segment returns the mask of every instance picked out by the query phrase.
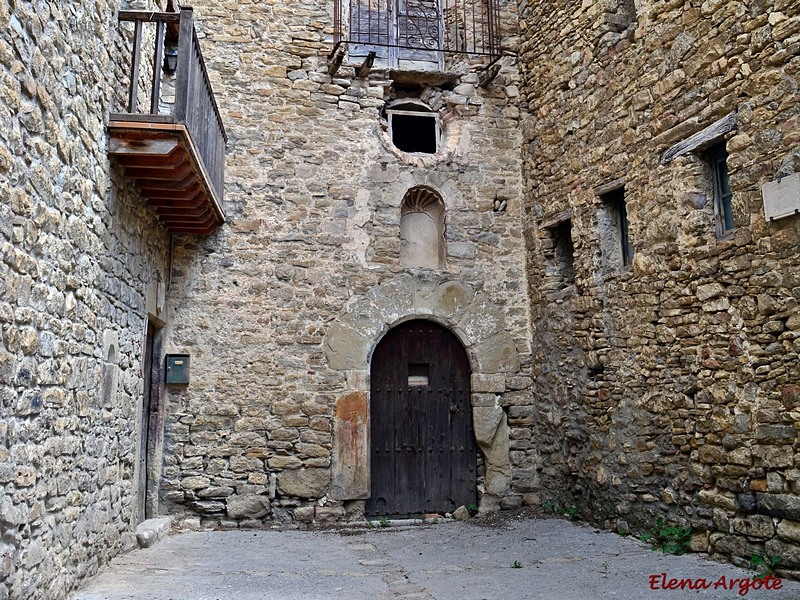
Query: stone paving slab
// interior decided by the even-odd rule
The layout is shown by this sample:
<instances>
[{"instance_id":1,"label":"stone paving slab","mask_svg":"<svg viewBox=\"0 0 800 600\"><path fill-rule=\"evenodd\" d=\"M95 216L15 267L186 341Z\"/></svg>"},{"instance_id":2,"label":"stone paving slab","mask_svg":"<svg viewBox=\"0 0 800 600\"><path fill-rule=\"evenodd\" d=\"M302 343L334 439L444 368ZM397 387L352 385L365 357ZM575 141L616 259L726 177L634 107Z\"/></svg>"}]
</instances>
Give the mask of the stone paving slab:
<instances>
[{"instance_id":1,"label":"stone paving slab","mask_svg":"<svg viewBox=\"0 0 800 600\"><path fill-rule=\"evenodd\" d=\"M729 599L800 600L800 583L784 580L780 589L747 589L745 594L737 580L752 579L753 573L695 555L668 557L635 540L559 519L531 519L494 527L457 522L421 526L376 528L368 530L195 532L172 535L154 547L132 552L113 561L109 568L75 595L72 600L304 600L349 599L494 600L523 599L561 600L614 599ZM705 580L709 589L660 589L672 579Z\"/></svg>"}]
</instances>

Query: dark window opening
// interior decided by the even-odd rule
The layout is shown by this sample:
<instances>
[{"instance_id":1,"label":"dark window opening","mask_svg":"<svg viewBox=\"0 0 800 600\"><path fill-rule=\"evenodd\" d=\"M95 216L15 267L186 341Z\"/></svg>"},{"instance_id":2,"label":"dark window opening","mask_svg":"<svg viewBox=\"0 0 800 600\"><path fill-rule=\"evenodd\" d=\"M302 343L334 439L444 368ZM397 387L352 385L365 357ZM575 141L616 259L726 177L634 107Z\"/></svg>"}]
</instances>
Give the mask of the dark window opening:
<instances>
[{"instance_id":1,"label":"dark window opening","mask_svg":"<svg viewBox=\"0 0 800 600\"><path fill-rule=\"evenodd\" d=\"M568 219L549 228L550 233L553 244L554 257L558 266L562 282L564 287L574 283L575 279L574 258L574 249L571 232L571 220Z\"/></svg>"},{"instance_id":2,"label":"dark window opening","mask_svg":"<svg viewBox=\"0 0 800 600\"><path fill-rule=\"evenodd\" d=\"M437 123L434 115L422 113L418 115L394 112L390 112L392 141L397 148L404 152L413 153L435 154L437 150Z\"/></svg>"},{"instance_id":3,"label":"dark window opening","mask_svg":"<svg viewBox=\"0 0 800 600\"><path fill-rule=\"evenodd\" d=\"M712 170L714 211L717 222L718 235L724 235L734 229L732 206L732 194L730 186L727 164L728 154L724 142L707 149L706 156Z\"/></svg>"},{"instance_id":4,"label":"dark window opening","mask_svg":"<svg viewBox=\"0 0 800 600\"><path fill-rule=\"evenodd\" d=\"M612 238L614 246L614 254L619 253L619 257L614 262L623 266L627 266L632 263L633 255L633 248L630 244L628 218L625 197L624 186L601 196L601 200L604 204L612 230L605 233Z\"/></svg>"},{"instance_id":5,"label":"dark window opening","mask_svg":"<svg viewBox=\"0 0 800 600\"><path fill-rule=\"evenodd\" d=\"M408 385L411 386L429 386L429 364L412 363L409 364Z\"/></svg>"}]
</instances>

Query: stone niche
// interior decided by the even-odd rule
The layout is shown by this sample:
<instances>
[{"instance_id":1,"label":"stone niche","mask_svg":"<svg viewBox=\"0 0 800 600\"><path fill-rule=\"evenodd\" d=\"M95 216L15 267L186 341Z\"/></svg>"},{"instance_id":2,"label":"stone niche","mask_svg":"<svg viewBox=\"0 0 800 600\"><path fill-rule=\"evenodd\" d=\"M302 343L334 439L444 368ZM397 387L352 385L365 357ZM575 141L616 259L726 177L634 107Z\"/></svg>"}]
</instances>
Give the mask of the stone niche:
<instances>
[{"instance_id":1,"label":"stone niche","mask_svg":"<svg viewBox=\"0 0 800 600\"><path fill-rule=\"evenodd\" d=\"M402 202L400 227L401 235L401 264L406 268L417 267L435 269L444 269L445 259L444 226L445 222L445 205L440 195L428 187L414 187L407 192Z\"/></svg>"},{"instance_id":2,"label":"stone niche","mask_svg":"<svg viewBox=\"0 0 800 600\"><path fill-rule=\"evenodd\" d=\"M413 319L429 319L449 328L459 339L467 351L472 372L472 413L475 436L485 464L485 479L479 489L479 507L482 512L498 509L505 498L510 501L512 480L509 456L509 428L502 395L507 394L506 379L520 373L520 361L514 341L507 329L502 315L486 296L460 281L423 274L406 274L375 287L349 306L349 310L330 327L325 338L324 350L330 367L345 374L348 388L337 400L334 411L331 497L337 501L367 499L370 493L369 442L369 380L371 353L384 334L399 323Z\"/></svg>"}]
</instances>

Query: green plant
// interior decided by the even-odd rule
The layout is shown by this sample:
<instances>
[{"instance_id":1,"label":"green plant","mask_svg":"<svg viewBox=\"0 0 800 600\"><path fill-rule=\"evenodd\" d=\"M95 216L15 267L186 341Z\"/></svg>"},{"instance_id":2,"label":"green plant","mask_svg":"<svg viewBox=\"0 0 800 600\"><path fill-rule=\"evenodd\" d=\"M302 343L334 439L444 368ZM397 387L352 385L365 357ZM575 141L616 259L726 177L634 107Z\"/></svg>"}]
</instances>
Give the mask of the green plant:
<instances>
[{"instance_id":1,"label":"green plant","mask_svg":"<svg viewBox=\"0 0 800 600\"><path fill-rule=\"evenodd\" d=\"M386 516L382 516L379 520L379 526L383 528L391 526L390 525L390 521L388 517Z\"/></svg>"},{"instance_id":2,"label":"green plant","mask_svg":"<svg viewBox=\"0 0 800 600\"><path fill-rule=\"evenodd\" d=\"M579 517L578 509L573 505L572 505L565 511L565 515L571 520L577 520Z\"/></svg>"},{"instance_id":3,"label":"green plant","mask_svg":"<svg viewBox=\"0 0 800 600\"><path fill-rule=\"evenodd\" d=\"M511 564L511 568L517 569L522 568L522 564L517 560L516 560Z\"/></svg>"},{"instance_id":4,"label":"green plant","mask_svg":"<svg viewBox=\"0 0 800 600\"><path fill-rule=\"evenodd\" d=\"M373 528L375 527L374 523L371 519L367 518L366 523L366 527L369 528Z\"/></svg>"},{"instance_id":5,"label":"green plant","mask_svg":"<svg viewBox=\"0 0 800 600\"><path fill-rule=\"evenodd\" d=\"M775 570L778 564L781 560L781 557L766 553L763 555L753 555L750 562L752 568L759 571L757 578L761 579L775 574Z\"/></svg>"},{"instance_id":6,"label":"green plant","mask_svg":"<svg viewBox=\"0 0 800 600\"><path fill-rule=\"evenodd\" d=\"M651 529L640 536L640 540L646 542L650 542L655 550L660 550L666 554L681 555L686 553L689 549L690 540L692 532L691 527L682 527L665 524L664 519L658 518Z\"/></svg>"},{"instance_id":7,"label":"green plant","mask_svg":"<svg viewBox=\"0 0 800 600\"><path fill-rule=\"evenodd\" d=\"M558 505L550 500L545 500L542 504L542 511L546 513L554 514L558 512Z\"/></svg>"},{"instance_id":8,"label":"green plant","mask_svg":"<svg viewBox=\"0 0 800 600\"><path fill-rule=\"evenodd\" d=\"M478 513L478 508L476 504L472 503L473 504L470 504L466 507L468 512L469 512L470 516L476 516Z\"/></svg>"}]
</instances>

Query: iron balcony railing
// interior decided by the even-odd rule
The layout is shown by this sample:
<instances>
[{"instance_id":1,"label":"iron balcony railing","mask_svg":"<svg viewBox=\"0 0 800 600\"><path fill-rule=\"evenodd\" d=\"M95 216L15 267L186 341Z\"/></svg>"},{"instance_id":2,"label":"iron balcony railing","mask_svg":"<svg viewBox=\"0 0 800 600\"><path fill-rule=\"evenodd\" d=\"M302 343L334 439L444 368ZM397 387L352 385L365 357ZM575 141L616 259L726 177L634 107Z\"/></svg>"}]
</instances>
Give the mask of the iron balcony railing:
<instances>
[{"instance_id":1,"label":"iron balcony railing","mask_svg":"<svg viewBox=\"0 0 800 600\"><path fill-rule=\"evenodd\" d=\"M444 54L462 54L495 59L501 55L500 25L498 0L334 0L334 45L331 56L335 54L340 46L347 44L349 55L362 56L374 51L379 60L385 60L391 66L396 66L405 61L437 61L442 67Z\"/></svg>"}]
</instances>

